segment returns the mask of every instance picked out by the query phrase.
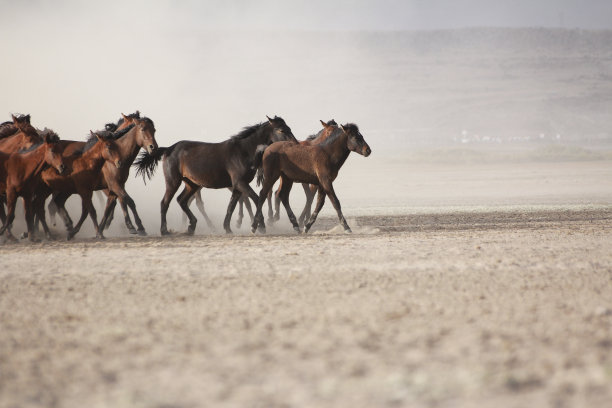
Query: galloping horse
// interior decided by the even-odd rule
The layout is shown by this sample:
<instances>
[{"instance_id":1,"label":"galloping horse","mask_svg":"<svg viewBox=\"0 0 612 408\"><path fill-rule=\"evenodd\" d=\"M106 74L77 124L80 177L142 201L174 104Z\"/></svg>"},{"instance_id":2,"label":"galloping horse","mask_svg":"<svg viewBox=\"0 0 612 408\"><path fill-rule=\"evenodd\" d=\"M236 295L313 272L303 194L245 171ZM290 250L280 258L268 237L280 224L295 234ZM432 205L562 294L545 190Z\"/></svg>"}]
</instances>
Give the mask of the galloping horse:
<instances>
[{"instance_id":1,"label":"galloping horse","mask_svg":"<svg viewBox=\"0 0 612 408\"><path fill-rule=\"evenodd\" d=\"M326 194L329 198L337 212L339 220L347 233L351 231L342 213L340 203L334 191L332 183L337 176L340 168L348 157L351 150L367 157L371 154L371 150L359 131L357 125L349 123L339 126L324 124L325 127L332 127L332 133L326 141L317 145L309 146L286 142L275 143L266 148L263 152L259 151L255 159L258 167L258 182L263 181L263 185L260 193L255 219L252 225L252 232L256 231L258 227L265 232L262 207L267 196L276 181L280 176L282 186L280 197L294 229L299 233L300 229L296 219L289 205L289 193L293 182L298 182L318 185L318 196L316 208L310 219L306 224L304 232L308 232L315 220L324 203Z\"/></svg>"},{"instance_id":2,"label":"galloping horse","mask_svg":"<svg viewBox=\"0 0 612 408\"><path fill-rule=\"evenodd\" d=\"M7 215L3 226L0 230L0 235L6 231L9 239L16 240L11 232L12 224L14 220L16 202L19 195L23 198L28 235L31 241L35 241L33 230L33 206L32 201L33 195L40 182L40 175L47 165L52 166L51 171L61 174L66 170L62 159L58 136L53 131L46 131L42 142L19 152L9 154L0 152L0 193L6 193L7 201Z\"/></svg>"},{"instance_id":3,"label":"galloping horse","mask_svg":"<svg viewBox=\"0 0 612 408\"><path fill-rule=\"evenodd\" d=\"M290 129L282 118L274 116L266 122L245 128L242 132L223 142L217 143L210 143L191 141L181 141L167 148L158 148L154 154L143 153L134 164L138 172L151 178L159 161L163 157L163 167L166 185L166 191L161 203L161 235L168 235L166 216L171 199L184 180L186 189L176 199L191 221L186 234L194 234L197 219L189 209L188 203L193 194L201 187L218 189L232 187L232 194L224 222L225 232L231 233L230 222L232 213L241 194L247 194L256 203L257 195L249 185L255 175L253 164L253 158L259 145L267 145L276 141L296 141Z\"/></svg>"},{"instance_id":4,"label":"galloping horse","mask_svg":"<svg viewBox=\"0 0 612 408\"><path fill-rule=\"evenodd\" d=\"M69 175L62 176L48 170L42 172L42 183L36 195L35 204L39 211L44 211L44 204L47 197L53 192L57 192L54 201L67 226L68 232L67 240L70 240L80 229L85 219L89 213L96 230L96 238L104 238L102 229L98 225L95 208L92 203L91 198L99 180L101 170L106 161L110 162L118 168L122 165L118 146L114 136L103 136L98 133L91 132L91 136L81 150L71 151L71 155L67 156L63 153L64 160L72 171ZM82 201L82 214L75 228L70 228L70 221L63 203L73 194L79 194ZM46 234L50 234L43 215L41 221ZM125 128L124 133L130 131Z\"/></svg>"}]
</instances>

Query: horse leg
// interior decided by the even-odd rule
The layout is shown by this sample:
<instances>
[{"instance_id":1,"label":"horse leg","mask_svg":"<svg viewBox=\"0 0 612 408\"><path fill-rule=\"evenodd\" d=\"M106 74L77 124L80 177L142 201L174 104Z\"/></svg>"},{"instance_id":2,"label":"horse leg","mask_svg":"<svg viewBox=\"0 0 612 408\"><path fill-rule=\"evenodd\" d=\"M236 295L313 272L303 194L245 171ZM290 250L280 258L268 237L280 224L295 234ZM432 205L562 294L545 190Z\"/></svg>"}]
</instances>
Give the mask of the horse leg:
<instances>
[{"instance_id":1,"label":"horse leg","mask_svg":"<svg viewBox=\"0 0 612 408\"><path fill-rule=\"evenodd\" d=\"M274 184L280 175L278 171L276 174L266 175L265 174L263 184L257 201L252 200L257 203L256 211L252 225L251 230L253 234L259 228L260 232L265 233L265 226L262 208L270 190L272 189Z\"/></svg>"},{"instance_id":2,"label":"horse leg","mask_svg":"<svg viewBox=\"0 0 612 408\"><path fill-rule=\"evenodd\" d=\"M0 221L2 221L3 226L6 222L6 215L5 210L6 198L4 194L3 194L1 195L0 196Z\"/></svg>"},{"instance_id":3,"label":"horse leg","mask_svg":"<svg viewBox=\"0 0 612 408\"><path fill-rule=\"evenodd\" d=\"M238 201L238 209L239 209L238 213L238 217L236 221L236 227L239 228L241 227L243 218L244 218L244 214L243 210L245 201L244 196L241 196ZM248 197L247 200L248 202Z\"/></svg>"},{"instance_id":4,"label":"horse leg","mask_svg":"<svg viewBox=\"0 0 612 408\"><path fill-rule=\"evenodd\" d=\"M290 207L289 200L289 194L293 184L293 181L288 179L284 179L284 177L281 177L281 182L280 199L284 206L290 221L293 225L293 229L298 233L301 233L300 228L297 222L295 215Z\"/></svg>"},{"instance_id":5,"label":"horse leg","mask_svg":"<svg viewBox=\"0 0 612 408\"><path fill-rule=\"evenodd\" d=\"M92 197L93 192L88 193L90 194L86 194L82 198L88 208L89 215L94 225L96 232L96 239L106 239L103 235L103 228L98 224L97 219L97 214L95 208L93 204Z\"/></svg>"},{"instance_id":6,"label":"horse leg","mask_svg":"<svg viewBox=\"0 0 612 408\"><path fill-rule=\"evenodd\" d=\"M325 191L336 211L340 222L344 228L345 232L352 232L346 221L346 220L342 213L340 203L335 193L331 180L325 180L321 182L321 185Z\"/></svg>"},{"instance_id":7,"label":"horse leg","mask_svg":"<svg viewBox=\"0 0 612 408\"><path fill-rule=\"evenodd\" d=\"M39 242L40 240L35 237L34 230L34 210L32 201L32 197L28 194L23 196L24 210L29 240L32 242Z\"/></svg>"},{"instance_id":8,"label":"horse leg","mask_svg":"<svg viewBox=\"0 0 612 408\"><path fill-rule=\"evenodd\" d=\"M169 235L169 232L167 228L167 213L169 205L174 195L180 186L181 182L180 174L173 178L166 177L166 191L160 205L161 225L160 230L162 235Z\"/></svg>"},{"instance_id":9,"label":"horse leg","mask_svg":"<svg viewBox=\"0 0 612 408\"><path fill-rule=\"evenodd\" d=\"M33 201L33 206L37 220L41 223L45 234L45 238L50 241L51 240L55 240L51 233L48 226L46 220L44 204L45 200L44 198L41 206L40 201L35 197ZM56 207L54 203L54 206L57 210L57 205Z\"/></svg>"},{"instance_id":10,"label":"horse leg","mask_svg":"<svg viewBox=\"0 0 612 408\"><path fill-rule=\"evenodd\" d=\"M118 195L119 200L125 215L126 221L126 226L134 228L129 218L129 213L127 209L129 208L134 216L134 220L136 224L137 228L134 232L143 237L147 235L145 229L139 216L137 212L136 206L134 201L131 197L125 190L126 189L121 188ZM129 233L133 233L131 229Z\"/></svg>"},{"instance_id":11,"label":"horse leg","mask_svg":"<svg viewBox=\"0 0 612 408\"><path fill-rule=\"evenodd\" d=\"M56 227L56 215L58 212L58 208L53 199L55 197L56 193L54 193L47 208L50 218L51 224Z\"/></svg>"},{"instance_id":12,"label":"horse leg","mask_svg":"<svg viewBox=\"0 0 612 408\"><path fill-rule=\"evenodd\" d=\"M67 240L71 240L79 231L88 214L89 214L89 206L86 201L84 197L84 195L81 195L82 206L82 210L81 215L78 222L77 222L76 226L69 231L67 236Z\"/></svg>"},{"instance_id":13,"label":"horse leg","mask_svg":"<svg viewBox=\"0 0 612 408\"><path fill-rule=\"evenodd\" d=\"M109 223L116 205L117 196L111 191L109 191L108 194L104 212L103 211L103 216L100 222L99 227L100 231L103 231L108 228ZM98 235L98 230L97 233Z\"/></svg>"},{"instance_id":14,"label":"horse leg","mask_svg":"<svg viewBox=\"0 0 612 408\"><path fill-rule=\"evenodd\" d=\"M304 228L304 232L307 233L310 229L311 227L314 223L318 215L324 204L326 195L324 190L320 187L318 189L317 203L315 207L315 210L310 217L310 220L305 224Z\"/></svg>"},{"instance_id":15,"label":"horse leg","mask_svg":"<svg viewBox=\"0 0 612 408\"><path fill-rule=\"evenodd\" d=\"M185 189L181 192L177 198L177 201L184 212L187 216L189 220L189 224L188 228L186 232L187 235L192 235L194 234L197 222L197 218L194 215L189 208L189 200L198 189L200 187L190 182L185 182Z\"/></svg>"},{"instance_id":16,"label":"horse leg","mask_svg":"<svg viewBox=\"0 0 612 408\"><path fill-rule=\"evenodd\" d=\"M52 198L58 210L58 213L62 219L65 225L66 230L69 232L73 229L73 222L66 210L64 205L70 195L58 193L53 196Z\"/></svg>"},{"instance_id":17,"label":"horse leg","mask_svg":"<svg viewBox=\"0 0 612 408\"><path fill-rule=\"evenodd\" d=\"M268 193L267 197L268 207L268 222L272 224L275 220L272 201L273 193L273 189L271 189ZM279 185L279 189L277 190L276 195L278 195L279 190L283 187Z\"/></svg>"},{"instance_id":18,"label":"horse leg","mask_svg":"<svg viewBox=\"0 0 612 408\"><path fill-rule=\"evenodd\" d=\"M243 194L242 199L246 208L248 213L249 213L250 221L253 222L254 216L254 214L252 210L251 204L249 200L249 195Z\"/></svg>"},{"instance_id":19,"label":"horse leg","mask_svg":"<svg viewBox=\"0 0 612 408\"><path fill-rule=\"evenodd\" d=\"M213 231L215 231L215 229L214 225L211 220L206 213L204 205L201 194L201 186L194 195L196 203L196 205L198 209L204 218L206 222L208 227Z\"/></svg>"},{"instance_id":20,"label":"horse leg","mask_svg":"<svg viewBox=\"0 0 612 408\"><path fill-rule=\"evenodd\" d=\"M11 230L15 215L15 209L17 198L16 192L11 189L6 192L7 211L6 220L4 224L0 230L0 236L6 231L7 239L16 242L17 240L12 234Z\"/></svg>"},{"instance_id":21,"label":"horse leg","mask_svg":"<svg viewBox=\"0 0 612 408\"><path fill-rule=\"evenodd\" d=\"M226 212L226 215L224 219L223 225L224 229L227 234L231 234L232 232L230 225L231 217L236 206L242 194L238 188L234 187Z\"/></svg>"},{"instance_id":22,"label":"horse leg","mask_svg":"<svg viewBox=\"0 0 612 408\"><path fill-rule=\"evenodd\" d=\"M280 192L282 188L282 178L279 184L279 185L279 186L274 195L274 203L275 213L273 219L273 221L279 221L280 219ZM270 192L268 197L269 203L270 206L271 204L271 194Z\"/></svg>"},{"instance_id":23,"label":"horse leg","mask_svg":"<svg viewBox=\"0 0 612 408\"><path fill-rule=\"evenodd\" d=\"M313 190L310 185L306 183L302 183L303 188L306 196L306 203L302 212L299 217L298 221L301 227L307 222L310 217L312 203L314 199L317 190L315 189Z\"/></svg>"}]
</instances>

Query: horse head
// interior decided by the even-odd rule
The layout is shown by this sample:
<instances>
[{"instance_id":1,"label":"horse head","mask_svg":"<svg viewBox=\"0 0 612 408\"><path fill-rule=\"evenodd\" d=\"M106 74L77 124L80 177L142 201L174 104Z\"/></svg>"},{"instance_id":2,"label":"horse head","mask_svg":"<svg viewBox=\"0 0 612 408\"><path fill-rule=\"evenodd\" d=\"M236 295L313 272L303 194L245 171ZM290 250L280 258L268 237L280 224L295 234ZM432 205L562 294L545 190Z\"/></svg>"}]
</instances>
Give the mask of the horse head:
<instances>
[{"instance_id":1,"label":"horse head","mask_svg":"<svg viewBox=\"0 0 612 408\"><path fill-rule=\"evenodd\" d=\"M281 117L276 116L273 118L271 118L266 115L269 124L271 125L272 129L269 142L271 143L279 141L289 141L298 142L292 132L290 128Z\"/></svg>"},{"instance_id":2,"label":"horse head","mask_svg":"<svg viewBox=\"0 0 612 408\"><path fill-rule=\"evenodd\" d=\"M358 128L356 124L350 123L344 125L340 125L340 127L347 136L347 147L352 151L367 157L371 154L371 150L369 146L363 137Z\"/></svg>"},{"instance_id":3,"label":"horse head","mask_svg":"<svg viewBox=\"0 0 612 408\"><path fill-rule=\"evenodd\" d=\"M58 174L62 174L66 171L66 167L63 160L62 149L59 143L60 140L58 135L51 130L45 129L44 133L43 140L45 147L45 153L44 160L47 164L56 169Z\"/></svg>"},{"instance_id":4,"label":"horse head","mask_svg":"<svg viewBox=\"0 0 612 408\"><path fill-rule=\"evenodd\" d=\"M98 139L96 145L100 144L99 148L101 149L101 156L107 161L111 162L115 164L117 168L121 168L121 158L119 150L116 141L111 138L107 138L98 133L94 133L94 132L90 130L90 134Z\"/></svg>"}]
</instances>

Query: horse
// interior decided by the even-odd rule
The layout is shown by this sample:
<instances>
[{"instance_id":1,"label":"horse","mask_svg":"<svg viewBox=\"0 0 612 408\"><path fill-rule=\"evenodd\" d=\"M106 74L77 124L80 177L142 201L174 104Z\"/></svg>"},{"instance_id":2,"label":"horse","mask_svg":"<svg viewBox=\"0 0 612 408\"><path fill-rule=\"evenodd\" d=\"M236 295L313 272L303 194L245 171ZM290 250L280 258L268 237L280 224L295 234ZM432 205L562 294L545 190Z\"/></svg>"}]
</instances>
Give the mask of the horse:
<instances>
[{"instance_id":1,"label":"horse","mask_svg":"<svg viewBox=\"0 0 612 408\"><path fill-rule=\"evenodd\" d=\"M304 229L305 234L309 231L324 203L326 194L335 208L340 222L346 232L352 232L342 213L340 203L334 191L333 182L337 176L339 170L352 150L366 157L371 154L371 150L359 130L357 125L349 123L341 126L329 125L323 125L327 127L333 127L332 133L326 141L317 145L309 146L285 142L274 143L256 155L255 164L258 168L258 184L263 182L252 227L253 234L258 228L265 233L265 226L262 213L262 207L267 196L276 181L280 176L282 186L280 197L294 229L300 234L300 228L289 204L288 198L293 182L313 184L318 186L318 195L316 207Z\"/></svg>"},{"instance_id":2,"label":"horse","mask_svg":"<svg viewBox=\"0 0 612 408\"><path fill-rule=\"evenodd\" d=\"M59 175L48 170L43 171L41 177L43 182L36 195L35 205L43 215L40 219L46 234L49 235L49 230L44 219L44 204L47 197L53 192L57 192L54 201L67 226L68 231L67 240L72 239L80 229L85 219L89 213L96 230L96 238L103 239L103 232L97 221L96 212L91 199L94 191L99 181L101 169L106 162L110 162L119 169L122 165L117 139L121 135L104 135L90 131L90 136L81 150L63 152L62 155L72 172L67 175ZM73 194L79 194L82 201L82 212L79 220L74 228L70 228L69 218L63 204ZM131 127L120 132L127 133Z\"/></svg>"},{"instance_id":3,"label":"horse","mask_svg":"<svg viewBox=\"0 0 612 408\"><path fill-rule=\"evenodd\" d=\"M200 187L219 189L231 187L232 193L223 225L226 232L231 233L230 222L233 211L240 196L246 193L256 203L257 195L249 185L255 175L255 168L253 168L253 158L259 145L267 145L276 141L296 141L289 127L282 118L275 116L262 123L244 128L241 132L227 140L219 143L210 143L191 141L181 141L167 148L158 148L154 154L144 152L134 164L138 173L151 178L159 161L163 157L163 167L166 185L166 191L161 202L161 235L168 235L166 215L170 202L183 181L186 187L176 199L188 217L190 222L186 233L191 236L194 232L197 220L188 207L189 200Z\"/></svg>"},{"instance_id":4,"label":"horse","mask_svg":"<svg viewBox=\"0 0 612 408\"><path fill-rule=\"evenodd\" d=\"M43 141L28 148L11 154L0 152L0 192L6 193L7 203L7 212L6 219L0 231L0 235L6 231L10 240L17 240L11 233L12 224L14 220L16 202L19 195L23 198L28 235L31 241L36 241L33 231L33 208L32 197L39 184L41 174L47 166L52 166L49 170L62 175L66 169L59 144L59 137L53 131L47 131L43 137Z\"/></svg>"},{"instance_id":5,"label":"horse","mask_svg":"<svg viewBox=\"0 0 612 408\"><path fill-rule=\"evenodd\" d=\"M12 115L12 121L8 121L0 124L0 151L8 154L16 152L22 149L27 149L34 145L42 142L43 138L35 128L30 125L30 115ZM4 224L6 221L6 216L4 210L4 205L6 201L6 194L0 194L0 219Z\"/></svg>"},{"instance_id":6,"label":"horse","mask_svg":"<svg viewBox=\"0 0 612 408\"><path fill-rule=\"evenodd\" d=\"M106 207L100 224L102 229L107 228L110 224L116 204L117 197L123 210L126 226L131 234L147 235L137 212L134 200L130 197L125 188L131 166L142 147L150 154L158 147L155 138L155 127L153 121L146 117L140 117L140 111L128 115L121 114L122 116L116 124L106 124L105 128L107 132L119 132L115 133L116 142L123 165L119 169L111 163L105 163L102 168L102 175L97 183L96 190L103 190L107 197ZM86 142L69 141L65 143L65 155L69 155L83 148ZM69 230L73 224L65 209L55 209L55 202L61 202L54 199L49 206L50 212L60 211L65 214L64 221ZM132 211L137 229L133 225L128 212L128 207ZM120 132L129 127L130 131Z\"/></svg>"},{"instance_id":7,"label":"horse","mask_svg":"<svg viewBox=\"0 0 612 408\"><path fill-rule=\"evenodd\" d=\"M304 140L299 142L300 145L308 146L320 144L322 143L330 137L334 128L329 125L337 126L337 122L333 118L327 122L320 120L320 121L323 126L322 130ZM312 203L317 190L317 186L305 183L301 183L306 196L306 202L303 210L298 219L298 224L302 227L304 223L310 216ZM268 198L268 216L269 222L274 222L280 220L280 193L282 186L282 179L274 195L275 199L274 205L276 210L273 214L271 204L272 202L271 197L272 191L271 189Z\"/></svg>"},{"instance_id":8,"label":"horse","mask_svg":"<svg viewBox=\"0 0 612 408\"><path fill-rule=\"evenodd\" d=\"M275 207L276 213L274 213L272 206L272 189L268 195L268 212L269 222L279 221L280 216L279 214L280 198L279 194L281 187L280 185L275 194ZM239 210L236 225L240 229L244 215L242 207L246 207L252 223L254 219L254 215L249 202L248 196L243 194L240 198L238 204ZM207 223L208 227L214 230L214 226L205 211L200 189L190 198L188 206L195 199L197 207ZM306 205L299 219L300 226L302 224L302 220L310 215L310 207L316 191L316 186L311 193L311 186L307 184L303 184L307 199ZM322 142L329 136L330 132L324 127L321 131L314 135L310 136L305 140L298 143L305 145L317 144ZM329 125L338 125L333 118L326 123ZM325 125L325 122L320 122Z\"/></svg>"},{"instance_id":9,"label":"horse","mask_svg":"<svg viewBox=\"0 0 612 408\"><path fill-rule=\"evenodd\" d=\"M12 115L12 122L10 121L0 124L0 152L8 153L12 153L24 148L28 148L41 142L41 137L34 127L31 126L30 121L30 115Z\"/></svg>"}]
</instances>

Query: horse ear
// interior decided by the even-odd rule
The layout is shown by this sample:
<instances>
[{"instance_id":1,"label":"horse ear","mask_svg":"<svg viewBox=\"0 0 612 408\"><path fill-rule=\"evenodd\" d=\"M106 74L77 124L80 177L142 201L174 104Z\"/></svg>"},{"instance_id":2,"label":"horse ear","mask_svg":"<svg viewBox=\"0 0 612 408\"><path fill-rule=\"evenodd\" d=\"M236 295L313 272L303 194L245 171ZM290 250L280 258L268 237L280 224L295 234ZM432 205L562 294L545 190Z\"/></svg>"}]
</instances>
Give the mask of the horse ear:
<instances>
[{"instance_id":1,"label":"horse ear","mask_svg":"<svg viewBox=\"0 0 612 408\"><path fill-rule=\"evenodd\" d=\"M339 125L340 128L346 133L348 133L346 128L344 127L347 125Z\"/></svg>"},{"instance_id":2,"label":"horse ear","mask_svg":"<svg viewBox=\"0 0 612 408\"><path fill-rule=\"evenodd\" d=\"M324 128L327 128L329 125L325 122L322 120L320 120L321 123Z\"/></svg>"},{"instance_id":3,"label":"horse ear","mask_svg":"<svg viewBox=\"0 0 612 408\"><path fill-rule=\"evenodd\" d=\"M47 144L51 142L50 136L49 133L45 133L43 137L43 142Z\"/></svg>"},{"instance_id":4,"label":"horse ear","mask_svg":"<svg viewBox=\"0 0 612 408\"><path fill-rule=\"evenodd\" d=\"M27 115L22 118L22 120L28 124L30 124L30 114Z\"/></svg>"},{"instance_id":5,"label":"horse ear","mask_svg":"<svg viewBox=\"0 0 612 408\"><path fill-rule=\"evenodd\" d=\"M127 121L129 118L125 115L122 113L121 114L122 116L125 121Z\"/></svg>"},{"instance_id":6,"label":"horse ear","mask_svg":"<svg viewBox=\"0 0 612 408\"><path fill-rule=\"evenodd\" d=\"M272 119L268 116L266 114L266 117L268 121L272 126L274 123L273 119Z\"/></svg>"}]
</instances>

